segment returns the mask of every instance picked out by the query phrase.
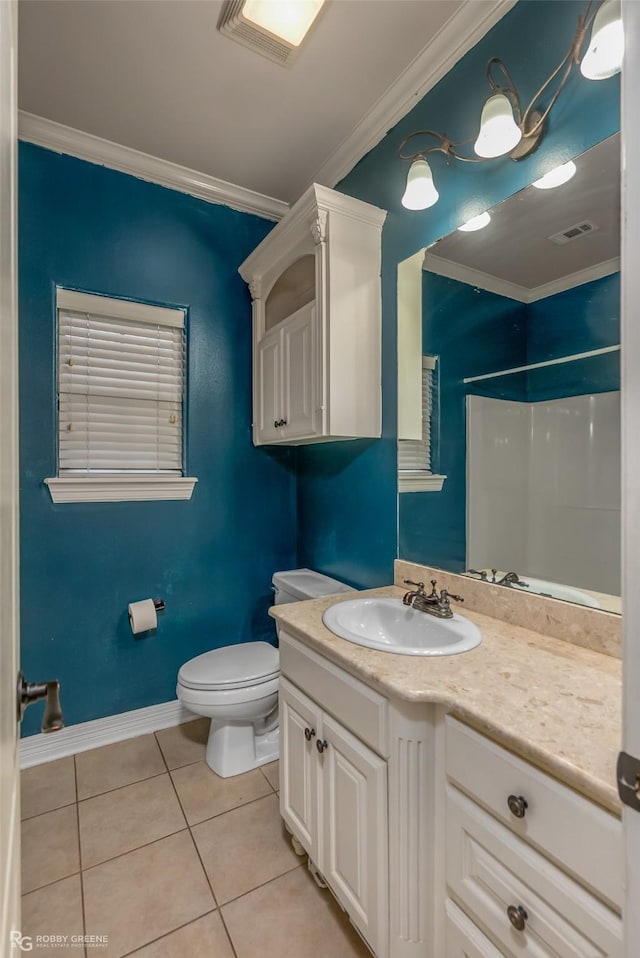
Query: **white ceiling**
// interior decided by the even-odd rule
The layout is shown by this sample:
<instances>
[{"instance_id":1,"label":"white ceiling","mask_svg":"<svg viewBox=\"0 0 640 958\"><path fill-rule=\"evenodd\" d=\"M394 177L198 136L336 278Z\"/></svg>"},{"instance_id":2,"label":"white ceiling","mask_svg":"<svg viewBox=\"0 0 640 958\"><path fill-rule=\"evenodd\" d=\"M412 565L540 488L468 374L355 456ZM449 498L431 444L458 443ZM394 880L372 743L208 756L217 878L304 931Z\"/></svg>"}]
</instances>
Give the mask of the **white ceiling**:
<instances>
[{"instance_id":1,"label":"white ceiling","mask_svg":"<svg viewBox=\"0 0 640 958\"><path fill-rule=\"evenodd\" d=\"M503 13L514 3L503 0L329 0L297 61L289 68L281 67L222 36L216 29L222 0L21 0L19 7L19 105L22 110L285 201L294 201L314 178L327 182L327 163L348 145L355 127L427 46L446 40L457 57L466 51L457 49L460 15L487 16L497 7Z\"/></svg>"},{"instance_id":2,"label":"white ceiling","mask_svg":"<svg viewBox=\"0 0 640 958\"><path fill-rule=\"evenodd\" d=\"M555 189L542 191L530 185L491 210L492 221L485 229L470 233L455 231L429 248L425 257L425 268L464 280L464 270L468 270L466 282L494 291L499 291L492 278L504 284L516 284L512 294L519 299L517 287L523 292L523 302L528 299L526 293L544 292L545 286L586 270L592 270L600 264L612 264L611 273L620 254L620 136L615 134L575 159L577 172L569 182ZM586 220L596 223L598 229L560 247L548 238Z\"/></svg>"}]
</instances>

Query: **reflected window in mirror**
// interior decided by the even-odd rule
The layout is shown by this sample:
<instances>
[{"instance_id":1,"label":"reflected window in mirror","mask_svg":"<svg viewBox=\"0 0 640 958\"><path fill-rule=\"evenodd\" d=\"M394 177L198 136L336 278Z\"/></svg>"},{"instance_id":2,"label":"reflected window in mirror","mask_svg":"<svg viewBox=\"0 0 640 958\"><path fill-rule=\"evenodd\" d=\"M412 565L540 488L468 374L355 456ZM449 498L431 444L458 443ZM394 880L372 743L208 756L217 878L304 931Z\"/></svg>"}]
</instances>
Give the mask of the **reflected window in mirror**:
<instances>
[{"instance_id":1,"label":"reflected window in mirror","mask_svg":"<svg viewBox=\"0 0 640 958\"><path fill-rule=\"evenodd\" d=\"M439 365L437 356L422 356L421 368L420 419L418 426L418 438L398 438L398 491L439 491L446 477L440 475L438 466L439 460Z\"/></svg>"}]
</instances>

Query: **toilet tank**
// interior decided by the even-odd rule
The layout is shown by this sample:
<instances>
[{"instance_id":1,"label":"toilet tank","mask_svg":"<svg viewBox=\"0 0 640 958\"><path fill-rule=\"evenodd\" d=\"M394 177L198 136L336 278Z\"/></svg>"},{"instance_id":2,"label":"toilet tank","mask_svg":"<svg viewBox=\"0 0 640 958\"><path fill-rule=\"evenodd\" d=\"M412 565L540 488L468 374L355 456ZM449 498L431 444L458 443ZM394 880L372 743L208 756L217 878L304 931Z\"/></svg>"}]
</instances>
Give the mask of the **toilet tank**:
<instances>
[{"instance_id":1,"label":"toilet tank","mask_svg":"<svg viewBox=\"0 0 640 958\"><path fill-rule=\"evenodd\" d=\"M299 601L327 595L357 591L351 587L333 578L306 568L277 572L272 577L275 605L280 604Z\"/></svg>"}]
</instances>

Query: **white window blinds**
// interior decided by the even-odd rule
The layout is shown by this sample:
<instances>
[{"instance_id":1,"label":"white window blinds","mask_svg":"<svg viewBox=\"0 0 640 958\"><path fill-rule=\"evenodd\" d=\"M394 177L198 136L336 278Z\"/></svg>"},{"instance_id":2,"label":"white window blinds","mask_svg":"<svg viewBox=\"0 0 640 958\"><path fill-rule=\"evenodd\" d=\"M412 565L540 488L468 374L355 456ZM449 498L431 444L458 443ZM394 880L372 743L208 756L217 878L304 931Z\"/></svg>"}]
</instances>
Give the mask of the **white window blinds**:
<instances>
[{"instance_id":1,"label":"white window blinds","mask_svg":"<svg viewBox=\"0 0 640 958\"><path fill-rule=\"evenodd\" d=\"M402 472L432 471L431 452L431 438L432 414L434 403L436 357L428 356L422 356L422 391L421 395L422 413L422 439L406 439L398 440L398 470Z\"/></svg>"},{"instance_id":2,"label":"white window blinds","mask_svg":"<svg viewBox=\"0 0 640 958\"><path fill-rule=\"evenodd\" d=\"M158 308L58 290L58 341L59 475L81 474L150 473L183 475L182 435L185 351L184 340L184 314L181 310ZM73 309L66 306L88 307L84 309Z\"/></svg>"}]
</instances>

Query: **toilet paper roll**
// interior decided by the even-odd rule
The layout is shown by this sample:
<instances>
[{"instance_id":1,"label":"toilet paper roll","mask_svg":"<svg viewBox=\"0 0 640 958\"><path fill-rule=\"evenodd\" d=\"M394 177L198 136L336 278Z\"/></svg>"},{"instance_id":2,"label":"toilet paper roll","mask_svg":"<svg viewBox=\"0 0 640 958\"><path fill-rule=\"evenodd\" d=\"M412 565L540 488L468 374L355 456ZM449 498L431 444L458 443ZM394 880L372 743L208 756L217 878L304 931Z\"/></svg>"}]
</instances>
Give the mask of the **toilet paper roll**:
<instances>
[{"instance_id":1,"label":"toilet paper roll","mask_svg":"<svg viewBox=\"0 0 640 958\"><path fill-rule=\"evenodd\" d=\"M152 598L142 600L128 604L128 612L130 625L133 633L137 634L157 627L157 618L156 609Z\"/></svg>"}]
</instances>

